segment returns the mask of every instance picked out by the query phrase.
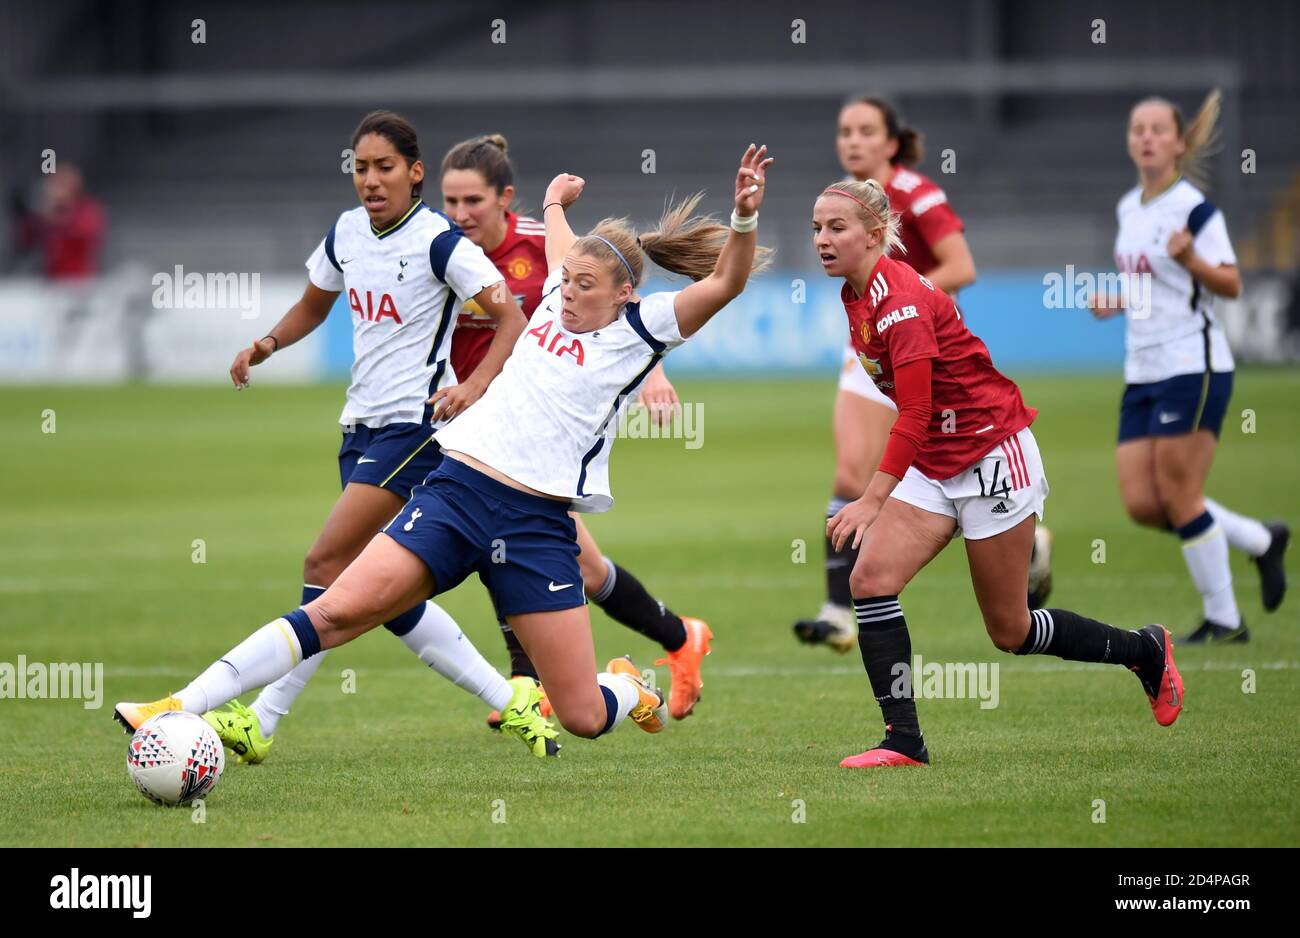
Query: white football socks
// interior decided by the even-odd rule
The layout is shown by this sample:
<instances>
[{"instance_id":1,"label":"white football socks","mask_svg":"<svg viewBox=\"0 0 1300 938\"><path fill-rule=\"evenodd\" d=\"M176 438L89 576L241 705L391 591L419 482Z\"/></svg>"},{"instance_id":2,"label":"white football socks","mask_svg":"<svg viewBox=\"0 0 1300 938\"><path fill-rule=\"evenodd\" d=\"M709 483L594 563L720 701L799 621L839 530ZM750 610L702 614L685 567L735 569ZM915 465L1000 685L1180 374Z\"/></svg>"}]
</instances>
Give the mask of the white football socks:
<instances>
[{"instance_id":1,"label":"white football socks","mask_svg":"<svg viewBox=\"0 0 1300 938\"><path fill-rule=\"evenodd\" d=\"M1230 546L1243 551L1252 557L1262 556L1271 545L1272 535L1264 524L1255 519L1235 513L1210 498L1204 497L1204 504L1216 521L1223 529Z\"/></svg>"},{"instance_id":2,"label":"white football socks","mask_svg":"<svg viewBox=\"0 0 1300 938\"><path fill-rule=\"evenodd\" d=\"M603 688L608 689L614 696L616 703L616 709L613 721L605 732L611 732L623 721L640 700L639 692L627 679L609 672L601 672L596 675L597 683Z\"/></svg>"},{"instance_id":3,"label":"white football socks","mask_svg":"<svg viewBox=\"0 0 1300 938\"><path fill-rule=\"evenodd\" d=\"M457 686L476 696L493 709L502 710L508 705L512 695L511 685L479 652L463 633L449 614L432 602L426 601L424 613L414 628L400 637L403 643L427 665Z\"/></svg>"},{"instance_id":4,"label":"white football socks","mask_svg":"<svg viewBox=\"0 0 1300 938\"><path fill-rule=\"evenodd\" d=\"M1241 619L1233 593L1227 539L1217 519L1212 525L1194 538L1182 542L1182 552L1193 580L1202 597L1205 618L1216 624L1233 628L1241 626Z\"/></svg>"},{"instance_id":5,"label":"white football socks","mask_svg":"<svg viewBox=\"0 0 1300 938\"><path fill-rule=\"evenodd\" d=\"M263 689L251 706L258 719L260 731L264 737L269 738L274 734L280 719L287 715L294 702L323 662L327 651L323 651L302 661L283 677Z\"/></svg>"},{"instance_id":6,"label":"white football socks","mask_svg":"<svg viewBox=\"0 0 1300 938\"><path fill-rule=\"evenodd\" d=\"M301 660L302 650L292 625L285 618L278 618L259 629L213 664L176 695L185 711L199 714L223 705L242 694L270 683L284 676Z\"/></svg>"}]
</instances>

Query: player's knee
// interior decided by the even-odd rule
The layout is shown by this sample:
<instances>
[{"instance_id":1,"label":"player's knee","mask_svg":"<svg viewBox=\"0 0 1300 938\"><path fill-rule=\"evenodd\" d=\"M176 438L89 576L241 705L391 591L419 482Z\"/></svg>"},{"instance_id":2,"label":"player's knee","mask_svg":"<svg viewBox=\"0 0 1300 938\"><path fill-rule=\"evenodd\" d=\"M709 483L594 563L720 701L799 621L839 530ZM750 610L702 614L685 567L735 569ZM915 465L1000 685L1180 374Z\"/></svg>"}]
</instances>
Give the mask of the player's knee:
<instances>
[{"instance_id":1,"label":"player's knee","mask_svg":"<svg viewBox=\"0 0 1300 938\"><path fill-rule=\"evenodd\" d=\"M906 584L897 577L869 563L859 563L850 575L850 588L852 596L860 599L881 596L891 596L898 595Z\"/></svg>"},{"instance_id":2,"label":"player's knee","mask_svg":"<svg viewBox=\"0 0 1300 938\"><path fill-rule=\"evenodd\" d=\"M607 716L603 704L598 708L591 707L567 708L563 712L557 707L555 711L555 715L564 729L570 734L584 738L594 738L598 736L604 731L607 720Z\"/></svg>"},{"instance_id":3,"label":"player's knee","mask_svg":"<svg viewBox=\"0 0 1300 938\"><path fill-rule=\"evenodd\" d=\"M1017 611L1000 612L985 616L986 629L995 647L1004 652L1015 653L1023 646L1028 634L1030 623L1030 614L1027 607Z\"/></svg>"},{"instance_id":4,"label":"player's knee","mask_svg":"<svg viewBox=\"0 0 1300 938\"><path fill-rule=\"evenodd\" d=\"M1125 508L1131 520L1141 525L1152 527L1164 527L1166 523L1165 509L1157 499L1134 499L1125 501Z\"/></svg>"}]
</instances>

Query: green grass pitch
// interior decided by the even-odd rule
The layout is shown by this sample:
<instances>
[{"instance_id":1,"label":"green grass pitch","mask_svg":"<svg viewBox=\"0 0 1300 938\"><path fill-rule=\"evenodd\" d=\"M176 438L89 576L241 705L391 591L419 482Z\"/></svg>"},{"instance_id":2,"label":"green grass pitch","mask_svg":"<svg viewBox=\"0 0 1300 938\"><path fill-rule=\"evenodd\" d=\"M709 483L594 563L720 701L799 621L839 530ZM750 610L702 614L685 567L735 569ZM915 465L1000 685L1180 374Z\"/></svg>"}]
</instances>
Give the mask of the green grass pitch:
<instances>
[{"instance_id":1,"label":"green grass pitch","mask_svg":"<svg viewBox=\"0 0 1300 938\"><path fill-rule=\"evenodd\" d=\"M229 764L199 823L190 809L157 809L136 793L123 768L126 738L110 717L114 700L153 699L178 687L252 630L297 603L302 558L338 492L335 459L341 388L33 388L0 390L0 425L6 445L0 525L0 662L102 661L106 685L100 710L76 700L0 700L0 845L1284 845L1300 840L1297 713L1300 709L1300 595L1266 617L1253 565L1234 552L1235 588L1254 641L1242 647L1179 650L1187 707L1172 730L1157 727L1135 677L1116 668L1002 656L985 637L957 544L917 578L902 598L917 652L927 660L1000 663L1000 706L983 710L976 699L922 700L918 707L934 761L927 770L840 771L837 760L877 742L881 723L858 659L796 645L789 624L822 602L821 521L831 475L831 377L820 380L680 380L682 399L704 403L704 446L688 450L681 440L620 440L612 465L617 508L590 521L600 545L677 611L707 618L717 635L697 715L652 738L630 723L595 743L562 735L563 758L543 763L485 728L483 706L427 671L382 630L332 653L280 731L270 760L259 768ZM1175 540L1131 525L1119 504L1112 463L1118 377L1025 377L1052 491L1045 519L1056 535L1055 604L1130 627L1161 620L1178 634L1198 622L1200 609ZM1300 522L1296 461L1300 437L1300 373L1259 369L1240 373L1210 490L1241 512ZM474 578L441 600L490 660L504 668L507 660L485 593ZM599 657L628 653L647 666L658 650L592 608ZM193 563L196 538L205 542L206 563ZM42 433L45 410L53 410L56 433ZM797 539L807 541L806 563L794 562ZM1254 411L1254 432L1244 432L1242 411ZM355 693L344 693L344 671L354 672ZM1097 540L1105 543L1105 563L1093 563Z\"/></svg>"}]
</instances>

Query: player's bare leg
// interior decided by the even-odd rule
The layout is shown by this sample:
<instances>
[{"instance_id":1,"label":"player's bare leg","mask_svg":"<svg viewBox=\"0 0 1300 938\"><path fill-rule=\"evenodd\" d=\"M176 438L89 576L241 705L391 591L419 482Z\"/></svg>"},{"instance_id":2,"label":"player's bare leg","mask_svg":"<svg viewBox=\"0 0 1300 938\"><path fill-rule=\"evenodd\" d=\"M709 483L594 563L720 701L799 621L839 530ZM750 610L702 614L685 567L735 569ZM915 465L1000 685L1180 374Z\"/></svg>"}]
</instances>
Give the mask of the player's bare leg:
<instances>
[{"instance_id":1,"label":"player's bare leg","mask_svg":"<svg viewBox=\"0 0 1300 938\"><path fill-rule=\"evenodd\" d=\"M401 508L404 502L394 493L375 485L349 482L335 503L304 561L302 603L306 604L321 595L360 553L366 545ZM248 709L234 700L227 711L206 717L241 762L258 763L266 757L280 720L288 714L293 704L324 661L323 652L303 660L286 676L264 688Z\"/></svg>"},{"instance_id":2,"label":"player's bare leg","mask_svg":"<svg viewBox=\"0 0 1300 938\"><path fill-rule=\"evenodd\" d=\"M1001 650L1019 655L1048 654L1068 660L1119 664L1137 673L1158 724L1168 726L1177 719L1183 704L1183 685L1173 660L1173 642L1166 627L1154 623L1139 630L1124 630L1060 608L1029 610L1024 601L1036 519L1032 514L1013 527L991 537L967 541L966 546L973 586L991 641Z\"/></svg>"},{"instance_id":3,"label":"player's bare leg","mask_svg":"<svg viewBox=\"0 0 1300 938\"><path fill-rule=\"evenodd\" d=\"M833 419L836 460L832 499L826 517L831 518L845 504L861 496L882 455L889 432L898 413L891 408L842 388L836 395ZM841 653L847 653L854 647L857 630L849 581L859 552L846 544L837 552L828 540L826 544L825 566L827 599L815 618L801 620L795 623L794 630L800 641L809 644L825 644ZM855 358L844 367L862 368Z\"/></svg>"},{"instance_id":4,"label":"player's bare leg","mask_svg":"<svg viewBox=\"0 0 1300 938\"><path fill-rule=\"evenodd\" d=\"M700 674L703 658L710 653L713 634L703 619L679 616L649 593L636 577L603 554L580 514L570 512L575 524L580 551L578 559L584 590L589 599L614 620L654 641L664 648L666 656L656 660L655 664L668 664L671 673L670 712L674 719L683 719L692 713L703 685ZM508 627L503 630L511 657L511 674L538 678L536 667ZM488 725L497 728L500 720L499 710L488 715ZM543 711L549 712L549 692L544 692Z\"/></svg>"},{"instance_id":5,"label":"player's bare leg","mask_svg":"<svg viewBox=\"0 0 1300 938\"><path fill-rule=\"evenodd\" d=\"M178 693L151 704L123 703L115 707L115 718L131 728L139 727L138 719L167 708L201 714L221 706L243 694L283 677L299 662L325 649L346 643L433 593L434 584L428 569L415 555L380 533L325 593L314 601L268 623L224 655Z\"/></svg>"},{"instance_id":6,"label":"player's bare leg","mask_svg":"<svg viewBox=\"0 0 1300 938\"><path fill-rule=\"evenodd\" d=\"M1151 436L1118 444L1116 451L1117 480L1123 504L1130 518L1139 525L1161 529L1167 528L1169 524L1156 482L1155 465L1155 440Z\"/></svg>"},{"instance_id":7,"label":"player's bare leg","mask_svg":"<svg viewBox=\"0 0 1300 938\"><path fill-rule=\"evenodd\" d=\"M303 607L319 636L322 650L342 645L421 602L437 590L427 566L413 553L395 542L384 533L379 533L369 542L361 553L320 597Z\"/></svg>"},{"instance_id":8,"label":"player's bare leg","mask_svg":"<svg viewBox=\"0 0 1300 938\"><path fill-rule=\"evenodd\" d=\"M910 636L898 597L914 576L947 546L957 527L954 519L946 515L929 512L892 497L886 499L877 518L864 534L851 582L861 657L885 724L885 737L877 746L843 760L840 767L913 766L928 764L929 756L921 734L911 679L912 657Z\"/></svg>"},{"instance_id":9,"label":"player's bare leg","mask_svg":"<svg viewBox=\"0 0 1300 938\"><path fill-rule=\"evenodd\" d=\"M572 735L593 738L611 730L630 714L645 730L661 730L666 717L666 706L661 695L631 675L597 671L588 611L585 605L569 609L509 616L508 623L534 663L559 721Z\"/></svg>"}]
</instances>

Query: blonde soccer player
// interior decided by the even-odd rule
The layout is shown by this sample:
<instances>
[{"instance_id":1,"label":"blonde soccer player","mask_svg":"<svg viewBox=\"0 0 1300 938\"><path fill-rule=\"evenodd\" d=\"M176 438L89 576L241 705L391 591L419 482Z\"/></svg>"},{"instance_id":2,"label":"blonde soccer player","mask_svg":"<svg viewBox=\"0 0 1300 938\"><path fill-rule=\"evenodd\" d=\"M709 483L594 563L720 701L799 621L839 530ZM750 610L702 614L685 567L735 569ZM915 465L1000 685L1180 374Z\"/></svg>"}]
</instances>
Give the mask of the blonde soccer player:
<instances>
[{"instance_id":1,"label":"blonde soccer player","mask_svg":"<svg viewBox=\"0 0 1300 938\"><path fill-rule=\"evenodd\" d=\"M623 219L604 219L586 237L573 234L564 211L582 192L584 181L564 174L552 181L544 205L548 274L541 303L503 368L480 399L435 435L445 458L391 522L321 596L261 627L175 694L153 702L116 704L115 718L133 728L156 713L178 710L201 712L281 677L302 660L354 638L477 572L537 668L559 721L573 735L596 738L629 716L647 732L660 732L668 722L667 703L660 692L646 685L629 659L614 659L599 673L583 594L575 527L568 511L604 511L613 506L608 469L619 408L667 353L690 338L744 289L751 272L766 265L768 252L757 247L756 227L769 167L766 147L749 146L736 173L731 227L691 215L699 195L669 208L654 230L638 233ZM541 707L537 683L522 676L511 681L515 693L503 712L503 730L542 750L555 747L554 730L515 718ZM682 290L638 295L647 260L695 281Z\"/></svg>"},{"instance_id":2,"label":"blonde soccer player","mask_svg":"<svg viewBox=\"0 0 1300 938\"><path fill-rule=\"evenodd\" d=\"M1216 314L1219 299L1240 296L1242 285L1224 214L1204 195L1204 162L1219 113L1219 92L1211 92L1190 124L1175 104L1156 96L1139 101L1129 113L1127 149L1138 174L1138 184L1119 199L1115 260L1129 287L1124 297L1095 297L1091 308L1099 318L1126 313L1125 389L1120 410L1116 463L1120 491L1128 514L1136 523L1177 534L1190 576L1202 599L1203 622L1179 641L1194 644L1248 641L1249 634L1236 602L1229 563L1230 545L1252 557L1260 573L1263 606L1269 613L1280 606L1287 586L1282 558L1289 542L1289 528L1281 522L1265 523L1234 512L1204 494L1233 386L1234 360Z\"/></svg>"}]
</instances>

